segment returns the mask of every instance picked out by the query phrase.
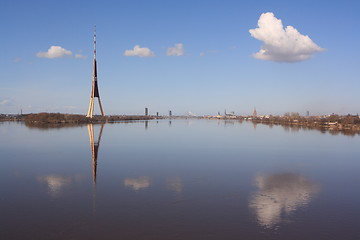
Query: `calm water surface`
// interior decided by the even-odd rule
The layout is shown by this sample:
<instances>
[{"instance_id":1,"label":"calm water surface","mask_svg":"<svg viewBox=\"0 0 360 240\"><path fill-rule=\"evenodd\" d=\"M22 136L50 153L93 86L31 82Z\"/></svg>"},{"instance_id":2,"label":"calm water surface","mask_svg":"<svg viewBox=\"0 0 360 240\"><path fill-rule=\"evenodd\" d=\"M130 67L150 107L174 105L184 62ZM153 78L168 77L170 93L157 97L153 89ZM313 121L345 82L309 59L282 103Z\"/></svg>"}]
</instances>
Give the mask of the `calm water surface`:
<instances>
[{"instance_id":1,"label":"calm water surface","mask_svg":"<svg viewBox=\"0 0 360 240\"><path fill-rule=\"evenodd\" d=\"M94 125L53 129L28 128L22 123L0 123L0 239L225 239L354 239L360 239L360 136L333 135L316 131L292 130L277 126L272 127L236 121L196 120L156 121Z\"/></svg>"}]
</instances>

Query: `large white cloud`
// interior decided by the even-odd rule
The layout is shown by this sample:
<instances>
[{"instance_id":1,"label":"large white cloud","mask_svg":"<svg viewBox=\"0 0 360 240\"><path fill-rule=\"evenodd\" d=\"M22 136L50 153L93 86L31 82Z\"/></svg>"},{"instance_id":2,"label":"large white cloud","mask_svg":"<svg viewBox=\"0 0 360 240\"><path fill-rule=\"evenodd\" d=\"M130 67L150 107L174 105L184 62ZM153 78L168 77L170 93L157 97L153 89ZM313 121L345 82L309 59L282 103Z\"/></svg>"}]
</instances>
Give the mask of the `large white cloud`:
<instances>
[{"instance_id":1,"label":"large white cloud","mask_svg":"<svg viewBox=\"0 0 360 240\"><path fill-rule=\"evenodd\" d=\"M166 55L169 56L182 56L184 53L184 48L182 43L178 43L177 45L176 43L174 47L169 47L167 50L167 51Z\"/></svg>"},{"instance_id":2,"label":"large white cloud","mask_svg":"<svg viewBox=\"0 0 360 240\"><path fill-rule=\"evenodd\" d=\"M316 53L324 50L312 41L309 36L303 35L292 26L288 26L284 28L281 20L276 18L272 12L271 12L261 14L261 15L258 21L258 28L249 30L251 36L263 42L264 44L258 53L253 54L253 57L258 59L275 61L280 62L295 62L305 60L309 58Z\"/></svg>"},{"instance_id":3,"label":"large white cloud","mask_svg":"<svg viewBox=\"0 0 360 240\"><path fill-rule=\"evenodd\" d=\"M48 50L47 52L39 52L35 55L38 57L43 58L51 58L49 59L57 58L61 58L63 57L72 55L72 52L63 48L60 46L51 46Z\"/></svg>"},{"instance_id":4,"label":"large white cloud","mask_svg":"<svg viewBox=\"0 0 360 240\"><path fill-rule=\"evenodd\" d=\"M142 48L138 45L135 45L133 49L131 50L126 50L125 49L124 56L131 56L148 57L152 57L156 55L150 50L151 49L144 47L146 48Z\"/></svg>"}]
</instances>

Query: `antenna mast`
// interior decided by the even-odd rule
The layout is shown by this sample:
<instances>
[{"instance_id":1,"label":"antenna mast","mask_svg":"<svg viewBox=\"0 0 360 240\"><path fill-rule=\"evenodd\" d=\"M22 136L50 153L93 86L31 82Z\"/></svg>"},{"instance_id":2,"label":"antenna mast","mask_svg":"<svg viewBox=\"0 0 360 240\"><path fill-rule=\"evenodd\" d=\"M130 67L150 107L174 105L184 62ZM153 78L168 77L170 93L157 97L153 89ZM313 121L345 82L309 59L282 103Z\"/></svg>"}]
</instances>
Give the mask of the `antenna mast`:
<instances>
[{"instance_id":1,"label":"antenna mast","mask_svg":"<svg viewBox=\"0 0 360 240\"><path fill-rule=\"evenodd\" d=\"M94 27L94 53L93 68L92 87L91 91L90 102L88 111L87 116L88 117L92 118L94 114L94 98L97 96L100 109L102 116L104 116L104 114L101 103L100 98L98 87L97 78L97 70L96 51L96 24Z\"/></svg>"}]
</instances>

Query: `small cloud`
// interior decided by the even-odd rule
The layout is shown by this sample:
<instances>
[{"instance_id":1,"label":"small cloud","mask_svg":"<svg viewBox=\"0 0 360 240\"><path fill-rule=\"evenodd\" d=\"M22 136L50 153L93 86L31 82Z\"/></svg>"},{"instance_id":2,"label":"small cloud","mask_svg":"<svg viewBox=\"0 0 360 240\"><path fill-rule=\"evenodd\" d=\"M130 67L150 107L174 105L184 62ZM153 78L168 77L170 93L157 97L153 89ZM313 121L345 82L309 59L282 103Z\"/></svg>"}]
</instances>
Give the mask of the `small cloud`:
<instances>
[{"instance_id":1,"label":"small cloud","mask_svg":"<svg viewBox=\"0 0 360 240\"><path fill-rule=\"evenodd\" d=\"M126 56L131 56L148 57L152 57L156 55L148 48L142 48L138 45L135 45L133 49L134 50L125 50L123 55Z\"/></svg>"},{"instance_id":2,"label":"small cloud","mask_svg":"<svg viewBox=\"0 0 360 240\"><path fill-rule=\"evenodd\" d=\"M202 57L206 55L212 54L216 54L219 53L219 50L213 50L215 49L211 50L207 50L203 52L200 52L199 56Z\"/></svg>"},{"instance_id":3,"label":"small cloud","mask_svg":"<svg viewBox=\"0 0 360 240\"><path fill-rule=\"evenodd\" d=\"M9 101L8 99L5 99L0 101L0 105L6 105L10 102Z\"/></svg>"},{"instance_id":4,"label":"small cloud","mask_svg":"<svg viewBox=\"0 0 360 240\"><path fill-rule=\"evenodd\" d=\"M43 58L49 58L51 59L56 58L60 58L72 55L72 52L63 48L60 46L51 46L48 50L47 52L39 52L35 55L38 57Z\"/></svg>"},{"instance_id":5,"label":"small cloud","mask_svg":"<svg viewBox=\"0 0 360 240\"><path fill-rule=\"evenodd\" d=\"M174 47L169 47L167 50L167 51L166 55L169 56L180 56L184 55L184 48L182 43L178 43L177 45L176 43Z\"/></svg>"},{"instance_id":6,"label":"small cloud","mask_svg":"<svg viewBox=\"0 0 360 240\"><path fill-rule=\"evenodd\" d=\"M86 59L87 57L81 54L75 54L75 58L78 59Z\"/></svg>"},{"instance_id":7,"label":"small cloud","mask_svg":"<svg viewBox=\"0 0 360 240\"><path fill-rule=\"evenodd\" d=\"M18 57L17 57L12 60L12 61L17 63L22 61L22 59Z\"/></svg>"},{"instance_id":8,"label":"small cloud","mask_svg":"<svg viewBox=\"0 0 360 240\"><path fill-rule=\"evenodd\" d=\"M311 40L309 36L303 35L296 29L291 26L284 27L281 20L276 18L272 12L262 13L258 21L258 28L249 30L251 36L263 42L264 44L258 53L253 54L254 59L267 60L281 62L296 62L306 60L318 52L324 51L324 49L320 47Z\"/></svg>"},{"instance_id":9,"label":"small cloud","mask_svg":"<svg viewBox=\"0 0 360 240\"><path fill-rule=\"evenodd\" d=\"M1 100L0 101L0 105L2 106L11 107L9 106L14 106L14 101L10 99L3 99Z\"/></svg>"}]
</instances>

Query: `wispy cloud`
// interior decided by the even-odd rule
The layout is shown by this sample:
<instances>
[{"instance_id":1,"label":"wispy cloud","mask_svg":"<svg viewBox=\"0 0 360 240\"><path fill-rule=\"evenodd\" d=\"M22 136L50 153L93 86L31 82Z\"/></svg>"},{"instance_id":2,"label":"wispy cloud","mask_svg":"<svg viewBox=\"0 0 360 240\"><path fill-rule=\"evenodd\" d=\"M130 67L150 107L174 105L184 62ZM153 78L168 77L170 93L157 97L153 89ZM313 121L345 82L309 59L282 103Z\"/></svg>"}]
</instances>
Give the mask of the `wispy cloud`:
<instances>
[{"instance_id":1,"label":"wispy cloud","mask_svg":"<svg viewBox=\"0 0 360 240\"><path fill-rule=\"evenodd\" d=\"M202 57L209 54L215 54L219 53L219 50L209 50L201 52L200 52L199 56Z\"/></svg>"},{"instance_id":2,"label":"wispy cloud","mask_svg":"<svg viewBox=\"0 0 360 240\"><path fill-rule=\"evenodd\" d=\"M177 45L176 43L174 47L169 47L167 50L167 51L166 55L169 56L180 56L184 55L184 47L182 43L178 43Z\"/></svg>"},{"instance_id":3,"label":"wispy cloud","mask_svg":"<svg viewBox=\"0 0 360 240\"><path fill-rule=\"evenodd\" d=\"M10 106L14 106L14 101L10 99L7 98L5 99L0 100L0 105L3 106L9 107Z\"/></svg>"},{"instance_id":4,"label":"wispy cloud","mask_svg":"<svg viewBox=\"0 0 360 240\"><path fill-rule=\"evenodd\" d=\"M292 26L284 27L281 20L276 18L272 12L262 13L258 21L258 28L249 30L251 36L263 42L264 44L258 53L253 54L254 59L267 60L281 62L294 62L306 60L316 53L324 50L312 41L309 36L303 35L296 29Z\"/></svg>"},{"instance_id":5,"label":"wispy cloud","mask_svg":"<svg viewBox=\"0 0 360 240\"><path fill-rule=\"evenodd\" d=\"M22 61L22 58L17 57L13 59L12 60L12 61L17 63Z\"/></svg>"},{"instance_id":6,"label":"wispy cloud","mask_svg":"<svg viewBox=\"0 0 360 240\"><path fill-rule=\"evenodd\" d=\"M38 57L43 58L47 58L51 59L56 58L60 58L73 55L72 54L72 52L63 48L60 46L52 46L47 50L49 51L43 52L39 52L35 55Z\"/></svg>"},{"instance_id":7,"label":"wispy cloud","mask_svg":"<svg viewBox=\"0 0 360 240\"><path fill-rule=\"evenodd\" d=\"M7 99L2 100L0 101L0 105L5 105L9 103L9 100Z\"/></svg>"},{"instance_id":8,"label":"wispy cloud","mask_svg":"<svg viewBox=\"0 0 360 240\"><path fill-rule=\"evenodd\" d=\"M78 59L86 59L87 57L81 54L75 54L75 58Z\"/></svg>"},{"instance_id":9,"label":"wispy cloud","mask_svg":"<svg viewBox=\"0 0 360 240\"><path fill-rule=\"evenodd\" d=\"M141 48L139 45L135 45L133 49L131 50L125 50L124 55L125 56L130 56L147 57L152 57L156 55L150 50L151 49L144 47L145 48Z\"/></svg>"}]
</instances>

